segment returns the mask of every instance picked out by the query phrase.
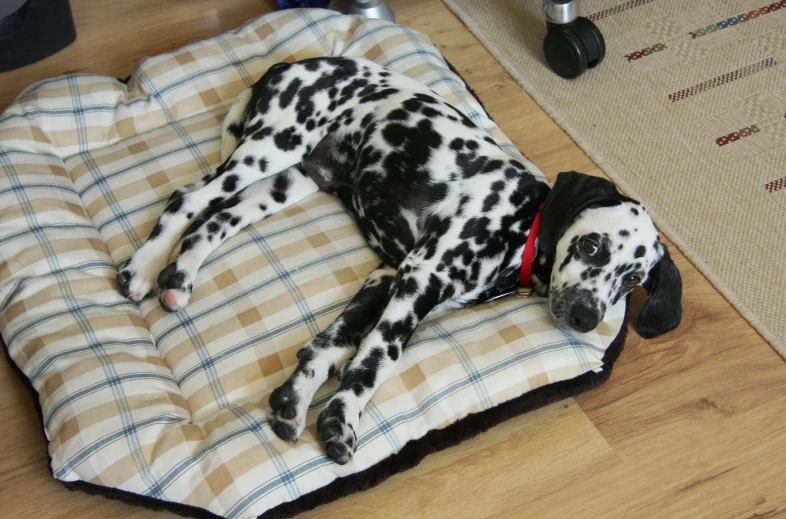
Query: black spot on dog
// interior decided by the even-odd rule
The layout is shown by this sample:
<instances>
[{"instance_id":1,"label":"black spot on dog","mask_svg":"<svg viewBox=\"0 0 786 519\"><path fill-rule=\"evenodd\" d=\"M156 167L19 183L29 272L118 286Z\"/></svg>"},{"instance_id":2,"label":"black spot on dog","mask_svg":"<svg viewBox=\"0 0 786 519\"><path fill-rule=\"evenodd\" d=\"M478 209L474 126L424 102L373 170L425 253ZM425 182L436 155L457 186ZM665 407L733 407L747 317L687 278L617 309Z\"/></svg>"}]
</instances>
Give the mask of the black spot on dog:
<instances>
[{"instance_id":1,"label":"black spot on dog","mask_svg":"<svg viewBox=\"0 0 786 519\"><path fill-rule=\"evenodd\" d=\"M291 151L293 150L302 143L302 138L295 127L291 126L275 134L274 138L274 142L277 147L278 148L283 151Z\"/></svg>"},{"instance_id":2,"label":"black spot on dog","mask_svg":"<svg viewBox=\"0 0 786 519\"><path fill-rule=\"evenodd\" d=\"M238 139L242 136L243 132L243 130L242 126L236 123L230 123L232 124L228 125L227 130L231 135L237 139Z\"/></svg>"},{"instance_id":3,"label":"black spot on dog","mask_svg":"<svg viewBox=\"0 0 786 519\"><path fill-rule=\"evenodd\" d=\"M397 108L388 114L388 119L392 121L405 121L409 119L409 112L401 108Z\"/></svg>"},{"instance_id":4,"label":"black spot on dog","mask_svg":"<svg viewBox=\"0 0 786 519\"><path fill-rule=\"evenodd\" d=\"M222 183L222 190L226 192L235 192L239 178L237 175L229 175L225 177Z\"/></svg>"},{"instance_id":5,"label":"black spot on dog","mask_svg":"<svg viewBox=\"0 0 786 519\"><path fill-rule=\"evenodd\" d=\"M237 216L233 217L232 218L229 223L231 224L230 225L234 227L238 225L240 223L241 219L240 217Z\"/></svg>"},{"instance_id":6,"label":"black spot on dog","mask_svg":"<svg viewBox=\"0 0 786 519\"><path fill-rule=\"evenodd\" d=\"M251 166L254 164L255 160L253 156L248 155L243 159L243 163L247 166Z\"/></svg>"},{"instance_id":7,"label":"black spot on dog","mask_svg":"<svg viewBox=\"0 0 786 519\"><path fill-rule=\"evenodd\" d=\"M194 248L193 247L201 241L201 235L193 235L183 240L180 251L180 254L183 254Z\"/></svg>"},{"instance_id":8,"label":"black spot on dog","mask_svg":"<svg viewBox=\"0 0 786 519\"><path fill-rule=\"evenodd\" d=\"M490 194L484 199L482 209L481 209L484 214L492 210L500 201L500 197L498 193L495 192Z\"/></svg>"},{"instance_id":9,"label":"black spot on dog","mask_svg":"<svg viewBox=\"0 0 786 519\"><path fill-rule=\"evenodd\" d=\"M183 197L178 197L180 198L176 198L169 203L163 212L171 214L176 213L181 209L183 202Z\"/></svg>"},{"instance_id":10,"label":"black spot on dog","mask_svg":"<svg viewBox=\"0 0 786 519\"><path fill-rule=\"evenodd\" d=\"M260 172L265 173L267 169L268 161L264 158L260 158L258 162L258 167L260 171Z\"/></svg>"},{"instance_id":11,"label":"black spot on dog","mask_svg":"<svg viewBox=\"0 0 786 519\"><path fill-rule=\"evenodd\" d=\"M391 321L387 320L380 322L378 328L384 341L389 344L394 343L402 343L406 342L414 329L415 325L414 320L412 315L407 315L407 317L398 321Z\"/></svg>"},{"instance_id":12,"label":"black spot on dog","mask_svg":"<svg viewBox=\"0 0 786 519\"><path fill-rule=\"evenodd\" d=\"M482 173L489 173L497 170L501 168L503 164L503 161L495 159L487 161L483 168Z\"/></svg>"},{"instance_id":13,"label":"black spot on dog","mask_svg":"<svg viewBox=\"0 0 786 519\"><path fill-rule=\"evenodd\" d=\"M159 288L163 290L170 289L175 289L182 288L185 281L186 276L185 272L178 270L176 263L172 263L163 270L160 273L157 280Z\"/></svg>"},{"instance_id":14,"label":"black spot on dog","mask_svg":"<svg viewBox=\"0 0 786 519\"><path fill-rule=\"evenodd\" d=\"M488 226L491 220L487 217L474 217L467 220L460 234L460 239L473 239L479 244L488 239L489 235Z\"/></svg>"},{"instance_id":15,"label":"black spot on dog","mask_svg":"<svg viewBox=\"0 0 786 519\"><path fill-rule=\"evenodd\" d=\"M629 236L631 234L626 230L620 230L619 232L619 236L625 238Z\"/></svg>"},{"instance_id":16,"label":"black spot on dog","mask_svg":"<svg viewBox=\"0 0 786 519\"><path fill-rule=\"evenodd\" d=\"M637 216L639 215L639 211L635 208L632 208L630 209L633 215Z\"/></svg>"},{"instance_id":17,"label":"black spot on dog","mask_svg":"<svg viewBox=\"0 0 786 519\"><path fill-rule=\"evenodd\" d=\"M156 223L148 238L149 240L153 240L157 238L161 233L163 229L160 223Z\"/></svg>"},{"instance_id":18,"label":"black spot on dog","mask_svg":"<svg viewBox=\"0 0 786 519\"><path fill-rule=\"evenodd\" d=\"M413 307L418 320L422 320L440 301L440 296L442 291L443 285L442 281L434 274L431 274L427 285L425 291L418 296Z\"/></svg>"},{"instance_id":19,"label":"black spot on dog","mask_svg":"<svg viewBox=\"0 0 786 519\"><path fill-rule=\"evenodd\" d=\"M372 94L361 97L359 100L360 103L367 103L379 101L384 99L399 92L399 90L394 88L386 88L376 92Z\"/></svg>"},{"instance_id":20,"label":"black spot on dog","mask_svg":"<svg viewBox=\"0 0 786 519\"><path fill-rule=\"evenodd\" d=\"M476 156L472 154L464 153L457 153L455 162L464 179L468 179L485 170L485 167L488 159L484 156Z\"/></svg>"},{"instance_id":21,"label":"black spot on dog","mask_svg":"<svg viewBox=\"0 0 786 519\"><path fill-rule=\"evenodd\" d=\"M360 396L366 390L374 388L380 365L381 365L385 352L382 348L374 347L358 366L349 368L344 375L341 384L342 388L347 388L352 390L356 396Z\"/></svg>"},{"instance_id":22,"label":"black spot on dog","mask_svg":"<svg viewBox=\"0 0 786 519\"><path fill-rule=\"evenodd\" d=\"M280 94L279 99L279 105L281 109L285 109L290 105L298 91L302 83L299 78L294 78L290 83L284 91ZM306 66L308 67L308 63Z\"/></svg>"},{"instance_id":23,"label":"black spot on dog","mask_svg":"<svg viewBox=\"0 0 786 519\"><path fill-rule=\"evenodd\" d=\"M261 140L269 136L273 133L273 128L269 127L265 127L256 132L251 135L251 139L254 140Z\"/></svg>"},{"instance_id":24,"label":"black spot on dog","mask_svg":"<svg viewBox=\"0 0 786 519\"><path fill-rule=\"evenodd\" d=\"M287 191L291 184L291 180L288 175L280 174L275 179L273 183L272 189L270 193L273 200L280 204L282 204L286 201L287 197Z\"/></svg>"},{"instance_id":25,"label":"black spot on dog","mask_svg":"<svg viewBox=\"0 0 786 519\"><path fill-rule=\"evenodd\" d=\"M417 280L414 277L410 276L401 283L398 286L396 297L399 298L404 298L409 297L417 293L419 288Z\"/></svg>"},{"instance_id":26,"label":"black spot on dog","mask_svg":"<svg viewBox=\"0 0 786 519\"><path fill-rule=\"evenodd\" d=\"M636 249L634 253L634 258L639 258L643 257L646 253L646 248L641 245L636 248Z\"/></svg>"},{"instance_id":27,"label":"black spot on dog","mask_svg":"<svg viewBox=\"0 0 786 519\"><path fill-rule=\"evenodd\" d=\"M460 197L458 206L456 212L456 216L462 216L464 208L466 205L471 199L470 195L465 194Z\"/></svg>"}]
</instances>

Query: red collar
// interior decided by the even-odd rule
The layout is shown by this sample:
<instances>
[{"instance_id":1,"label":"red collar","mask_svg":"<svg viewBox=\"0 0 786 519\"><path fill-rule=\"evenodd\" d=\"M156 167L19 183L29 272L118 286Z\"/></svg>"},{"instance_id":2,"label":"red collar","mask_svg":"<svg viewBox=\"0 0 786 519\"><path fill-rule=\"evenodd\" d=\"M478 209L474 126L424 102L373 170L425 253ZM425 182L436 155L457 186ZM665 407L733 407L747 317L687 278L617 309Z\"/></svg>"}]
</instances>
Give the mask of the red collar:
<instances>
[{"instance_id":1,"label":"red collar","mask_svg":"<svg viewBox=\"0 0 786 519\"><path fill-rule=\"evenodd\" d=\"M535 242L538 236L543 207L542 203L532 223L522 256L522 260L520 272L520 284L527 289L531 287L530 279L531 280L532 267L535 254Z\"/></svg>"}]
</instances>

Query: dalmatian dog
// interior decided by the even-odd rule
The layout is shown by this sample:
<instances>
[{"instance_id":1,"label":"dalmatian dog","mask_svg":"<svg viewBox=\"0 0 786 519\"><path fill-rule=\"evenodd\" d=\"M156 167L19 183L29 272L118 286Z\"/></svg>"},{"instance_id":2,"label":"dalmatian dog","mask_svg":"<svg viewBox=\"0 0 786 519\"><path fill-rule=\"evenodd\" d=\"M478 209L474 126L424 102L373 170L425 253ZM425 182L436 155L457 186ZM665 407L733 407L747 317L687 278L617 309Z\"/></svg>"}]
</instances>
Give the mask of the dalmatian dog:
<instances>
[{"instance_id":1,"label":"dalmatian dog","mask_svg":"<svg viewBox=\"0 0 786 519\"><path fill-rule=\"evenodd\" d=\"M223 125L222 165L200 180L173 193L147 241L117 275L120 291L135 302L157 288L162 307L175 313L187 304L199 268L210 252L241 229L320 190L334 194L352 214L361 232L382 261L338 319L297 353L298 365L287 381L269 396L273 429L281 439L295 443L305 427L306 412L318 388L335 372L341 385L318 417L317 432L328 456L342 465L353 457L360 415L375 390L390 376L420 321L433 310L470 306L512 291L519 284L522 259L533 222L540 211L540 232L529 246L534 253L529 281L537 294L548 298L550 311L557 326L588 333L602 321L606 309L641 285L650 293L637 322L640 335L653 338L677 327L681 317L681 280L644 206L620 194L609 181L573 172L559 174L553 189L531 173L532 165L513 160L461 112L417 81L360 58L328 57L276 65L234 102ZM169 264L170 253L177 250L176 258Z\"/></svg>"}]
</instances>

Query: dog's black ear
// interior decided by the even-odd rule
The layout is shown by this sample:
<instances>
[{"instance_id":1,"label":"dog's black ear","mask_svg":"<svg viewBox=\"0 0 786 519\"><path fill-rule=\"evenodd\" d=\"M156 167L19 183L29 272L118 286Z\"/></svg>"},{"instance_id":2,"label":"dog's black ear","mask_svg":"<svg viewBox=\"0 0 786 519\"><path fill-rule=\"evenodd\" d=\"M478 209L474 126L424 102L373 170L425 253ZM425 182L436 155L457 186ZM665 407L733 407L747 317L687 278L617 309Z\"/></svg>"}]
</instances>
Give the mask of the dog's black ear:
<instances>
[{"instance_id":1,"label":"dog's black ear","mask_svg":"<svg viewBox=\"0 0 786 519\"><path fill-rule=\"evenodd\" d=\"M545 202L543 212L541 228L538 237L539 247L546 251L553 252L560 237L575 218L584 210L591 207L612 206L620 203L627 198L618 193L615 184L605 179L571 171L559 174Z\"/></svg>"},{"instance_id":2,"label":"dog's black ear","mask_svg":"<svg viewBox=\"0 0 786 519\"><path fill-rule=\"evenodd\" d=\"M637 326L637 331L642 338L654 338L674 329L680 324L682 313L681 301L682 295L682 283L680 274L664 245L664 256L652 267L647 282L643 285L649 295L639 315Z\"/></svg>"}]
</instances>

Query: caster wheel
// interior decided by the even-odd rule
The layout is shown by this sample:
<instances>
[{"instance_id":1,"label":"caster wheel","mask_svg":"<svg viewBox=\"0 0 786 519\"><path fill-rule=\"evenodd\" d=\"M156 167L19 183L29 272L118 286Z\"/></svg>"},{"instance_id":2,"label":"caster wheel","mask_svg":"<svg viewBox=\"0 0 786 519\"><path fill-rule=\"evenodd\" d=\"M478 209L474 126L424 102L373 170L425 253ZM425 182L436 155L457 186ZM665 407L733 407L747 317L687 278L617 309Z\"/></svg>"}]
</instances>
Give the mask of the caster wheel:
<instances>
[{"instance_id":1,"label":"caster wheel","mask_svg":"<svg viewBox=\"0 0 786 519\"><path fill-rule=\"evenodd\" d=\"M604 38L595 24L586 18L579 17L569 23L561 24L547 23L548 29L543 44L546 61L555 73L566 79L575 79L585 72L587 68L594 68L604 60L606 50Z\"/></svg>"}]
</instances>

